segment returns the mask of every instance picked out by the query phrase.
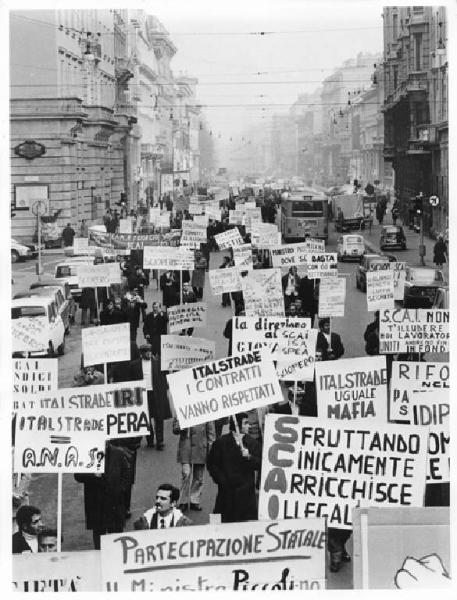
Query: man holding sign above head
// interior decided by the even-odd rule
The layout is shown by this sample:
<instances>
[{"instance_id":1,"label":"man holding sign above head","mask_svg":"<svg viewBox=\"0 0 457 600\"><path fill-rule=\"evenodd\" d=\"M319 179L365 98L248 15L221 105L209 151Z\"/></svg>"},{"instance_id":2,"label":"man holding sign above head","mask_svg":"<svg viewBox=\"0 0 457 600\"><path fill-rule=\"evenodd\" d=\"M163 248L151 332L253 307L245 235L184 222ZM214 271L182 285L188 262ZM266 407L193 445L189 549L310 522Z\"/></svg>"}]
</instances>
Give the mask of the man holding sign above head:
<instances>
[{"instance_id":1,"label":"man holding sign above head","mask_svg":"<svg viewBox=\"0 0 457 600\"><path fill-rule=\"evenodd\" d=\"M255 489L255 472L260 470L261 462L261 448L259 443L248 434L249 428L249 421L247 413L239 413L230 418L230 432L217 439L213 444L210 450L207 461L207 468L213 480L218 486L218 492L214 512L221 514L221 522L235 522L253 520L257 519L257 503Z\"/></svg>"}]
</instances>

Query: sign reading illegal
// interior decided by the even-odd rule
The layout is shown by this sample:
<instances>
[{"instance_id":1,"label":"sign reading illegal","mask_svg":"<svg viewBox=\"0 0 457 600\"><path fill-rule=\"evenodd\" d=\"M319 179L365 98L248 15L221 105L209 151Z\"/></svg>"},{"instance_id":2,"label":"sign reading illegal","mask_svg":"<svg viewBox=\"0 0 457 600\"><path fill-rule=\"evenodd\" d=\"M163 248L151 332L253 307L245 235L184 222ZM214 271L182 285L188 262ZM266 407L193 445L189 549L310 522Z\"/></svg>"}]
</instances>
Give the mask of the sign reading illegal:
<instances>
[{"instance_id":1,"label":"sign reading illegal","mask_svg":"<svg viewBox=\"0 0 457 600\"><path fill-rule=\"evenodd\" d=\"M352 529L351 510L356 506L422 506L425 484L428 433L424 427L408 427L377 423L348 425L323 424L314 419L289 415L276 415L268 414L265 420L261 481L259 499L259 520L292 518L328 517L327 526L343 529Z\"/></svg>"},{"instance_id":2,"label":"sign reading illegal","mask_svg":"<svg viewBox=\"0 0 457 600\"><path fill-rule=\"evenodd\" d=\"M224 358L175 373L166 375L180 427L185 428L235 414L242 411L257 408L283 400L281 389L270 357L256 351L242 355Z\"/></svg>"},{"instance_id":3,"label":"sign reading illegal","mask_svg":"<svg viewBox=\"0 0 457 600\"><path fill-rule=\"evenodd\" d=\"M104 591L182 592L187 591L202 592L268 590L283 591L316 590L325 588L325 558L326 544L325 524L323 519L292 519L272 522L251 521L248 528L241 529L239 523L233 523L138 531L105 535L101 539L101 555L103 586Z\"/></svg>"}]
</instances>

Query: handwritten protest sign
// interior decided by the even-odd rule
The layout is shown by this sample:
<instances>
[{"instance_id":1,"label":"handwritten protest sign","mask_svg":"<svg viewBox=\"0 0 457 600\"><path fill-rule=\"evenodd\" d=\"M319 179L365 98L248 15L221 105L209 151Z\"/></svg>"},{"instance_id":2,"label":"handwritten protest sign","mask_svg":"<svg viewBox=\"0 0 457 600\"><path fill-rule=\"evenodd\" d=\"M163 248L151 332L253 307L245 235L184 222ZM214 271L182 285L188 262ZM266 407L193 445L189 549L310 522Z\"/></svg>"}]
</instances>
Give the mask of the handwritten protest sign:
<instances>
[{"instance_id":1,"label":"handwritten protest sign","mask_svg":"<svg viewBox=\"0 0 457 600\"><path fill-rule=\"evenodd\" d=\"M167 270L193 270L194 266L194 254L191 250L184 248L176 248L155 246L153 247L144 247L143 264L144 268Z\"/></svg>"},{"instance_id":2,"label":"handwritten protest sign","mask_svg":"<svg viewBox=\"0 0 457 600\"><path fill-rule=\"evenodd\" d=\"M190 204L190 197L181 196L173 200L173 207L176 212L181 211L179 212L184 212L185 210L189 210Z\"/></svg>"},{"instance_id":3,"label":"handwritten protest sign","mask_svg":"<svg viewBox=\"0 0 457 600\"><path fill-rule=\"evenodd\" d=\"M252 226L256 223L261 223L262 221L261 213L261 209L256 207L248 207L245 203L244 207L245 213L245 224L246 230L249 234L252 230Z\"/></svg>"},{"instance_id":4,"label":"handwritten protest sign","mask_svg":"<svg viewBox=\"0 0 457 600\"><path fill-rule=\"evenodd\" d=\"M409 424L412 422L411 412L411 408L412 395L416 392L435 390L439 391L443 389L449 391L450 385L450 367L448 362L409 362L393 361L390 385L389 412L388 416L390 421L398 421Z\"/></svg>"},{"instance_id":5,"label":"handwritten protest sign","mask_svg":"<svg viewBox=\"0 0 457 600\"><path fill-rule=\"evenodd\" d=\"M74 238L73 239L73 251L74 255L83 254L89 254L89 251L88 238L82 237L76 237Z\"/></svg>"},{"instance_id":6,"label":"handwritten protest sign","mask_svg":"<svg viewBox=\"0 0 457 600\"><path fill-rule=\"evenodd\" d=\"M149 212L149 222L152 224L156 224L160 216L161 212L160 206L156 206L158 207L150 207Z\"/></svg>"},{"instance_id":7,"label":"handwritten protest sign","mask_svg":"<svg viewBox=\"0 0 457 600\"><path fill-rule=\"evenodd\" d=\"M300 265L305 267L308 277L311 279L330 277L337 276L338 272L337 253L323 253L309 253L303 256L305 260L300 263Z\"/></svg>"},{"instance_id":8,"label":"handwritten protest sign","mask_svg":"<svg viewBox=\"0 0 457 600\"><path fill-rule=\"evenodd\" d=\"M133 224L132 219L131 217L124 217L126 218L121 218L119 221L119 233L125 233L130 234L128 233L133 233L132 228Z\"/></svg>"},{"instance_id":9,"label":"handwritten protest sign","mask_svg":"<svg viewBox=\"0 0 457 600\"><path fill-rule=\"evenodd\" d=\"M156 222L157 227L162 228L169 228L170 226L170 218L171 214L169 211L165 211L158 216Z\"/></svg>"},{"instance_id":10,"label":"handwritten protest sign","mask_svg":"<svg viewBox=\"0 0 457 600\"><path fill-rule=\"evenodd\" d=\"M327 317L344 317L346 290L346 279L342 277L329 277L321 280L319 288L319 303L318 314L320 318Z\"/></svg>"},{"instance_id":11,"label":"handwritten protest sign","mask_svg":"<svg viewBox=\"0 0 457 600\"><path fill-rule=\"evenodd\" d=\"M314 238L307 238L306 240L306 244L308 247L310 253L325 253L325 241L323 240L318 239Z\"/></svg>"},{"instance_id":12,"label":"handwritten protest sign","mask_svg":"<svg viewBox=\"0 0 457 600\"><path fill-rule=\"evenodd\" d=\"M389 506L422 506L424 494L428 431L421 427L406 427L374 422L368 426L359 422L354 427L325 423L304 417L268 414L265 419L264 440L259 505L259 519L327 517L328 528L352 529L351 511L356 505Z\"/></svg>"},{"instance_id":13,"label":"handwritten protest sign","mask_svg":"<svg viewBox=\"0 0 457 600\"><path fill-rule=\"evenodd\" d=\"M39 352L44 355L48 354L49 334L49 329L57 329L62 322L56 319L54 323L48 324L44 317L23 318L18 319L13 319L11 323L12 342L13 352L21 351L34 352Z\"/></svg>"},{"instance_id":14,"label":"handwritten protest sign","mask_svg":"<svg viewBox=\"0 0 457 600\"><path fill-rule=\"evenodd\" d=\"M317 336L317 330L311 328L311 320L307 318L283 317L233 317L232 340L233 353L237 354L255 350L265 347L271 352L273 360L277 361L276 370L279 379L291 381L300 380L312 380L314 376L315 348Z\"/></svg>"},{"instance_id":15,"label":"handwritten protest sign","mask_svg":"<svg viewBox=\"0 0 457 600\"><path fill-rule=\"evenodd\" d=\"M217 202L217 206L206 206L205 209L205 213L208 219L214 220L217 221L221 221L221 210L218 203Z\"/></svg>"},{"instance_id":16,"label":"handwritten protest sign","mask_svg":"<svg viewBox=\"0 0 457 600\"><path fill-rule=\"evenodd\" d=\"M182 232L180 244L181 245L189 248L200 249L200 243L206 243L207 239L207 234L206 227L203 227L197 224L192 224L184 227ZM189 221L188 223L194 223Z\"/></svg>"},{"instance_id":17,"label":"handwritten protest sign","mask_svg":"<svg viewBox=\"0 0 457 600\"><path fill-rule=\"evenodd\" d=\"M401 352L436 353L448 352L450 336L449 327L449 310L435 309L401 309L395 310L385 309L380 312L380 331L379 336L381 353L397 353Z\"/></svg>"},{"instance_id":18,"label":"handwritten protest sign","mask_svg":"<svg viewBox=\"0 0 457 600\"><path fill-rule=\"evenodd\" d=\"M185 328L198 327L206 325L207 306L206 302L197 302L193 303L173 306L169 307L167 313L170 333L180 331Z\"/></svg>"},{"instance_id":19,"label":"handwritten protest sign","mask_svg":"<svg viewBox=\"0 0 457 600\"><path fill-rule=\"evenodd\" d=\"M12 359L13 381L13 393L32 394L54 390L58 388L58 359Z\"/></svg>"},{"instance_id":20,"label":"handwritten protest sign","mask_svg":"<svg viewBox=\"0 0 457 600\"><path fill-rule=\"evenodd\" d=\"M14 405L17 411L15 449L15 468L21 472L88 472L103 472L103 464L97 464L97 459L103 460L103 456L97 456L97 452L103 452L106 439L148 435L149 431L149 418L145 382L138 381L53 390L49 392L31 395L15 394Z\"/></svg>"},{"instance_id":21,"label":"handwritten protest sign","mask_svg":"<svg viewBox=\"0 0 457 600\"><path fill-rule=\"evenodd\" d=\"M303 264L308 264L307 256L310 252L308 244L305 242L300 243L286 244L271 249L271 252L273 267L301 266Z\"/></svg>"},{"instance_id":22,"label":"handwritten protest sign","mask_svg":"<svg viewBox=\"0 0 457 600\"><path fill-rule=\"evenodd\" d=\"M232 415L244 410L249 410L281 401L283 397L271 358L266 355L261 355L260 350L245 354L221 359L175 373L167 376L169 386L180 427L184 428Z\"/></svg>"},{"instance_id":23,"label":"handwritten protest sign","mask_svg":"<svg viewBox=\"0 0 457 600\"><path fill-rule=\"evenodd\" d=\"M229 224L238 225L244 225L244 210L240 209L236 209L234 210L229 210Z\"/></svg>"},{"instance_id":24,"label":"handwritten protest sign","mask_svg":"<svg viewBox=\"0 0 457 600\"><path fill-rule=\"evenodd\" d=\"M282 291L281 272L279 268L274 269L261 269L250 271L241 280L246 316L284 316L284 299Z\"/></svg>"},{"instance_id":25,"label":"handwritten protest sign","mask_svg":"<svg viewBox=\"0 0 457 600\"><path fill-rule=\"evenodd\" d=\"M394 292L394 299L402 301L404 298L404 290L406 278L406 262L391 262L390 265L391 271L393 272Z\"/></svg>"},{"instance_id":26,"label":"handwritten protest sign","mask_svg":"<svg viewBox=\"0 0 457 600\"><path fill-rule=\"evenodd\" d=\"M393 271L389 270L376 270L366 272L366 279L367 291L366 289L367 307L367 311L375 311L387 308L394 308L394 290Z\"/></svg>"},{"instance_id":27,"label":"handwritten protest sign","mask_svg":"<svg viewBox=\"0 0 457 600\"><path fill-rule=\"evenodd\" d=\"M205 214L201 214L203 215L194 215L193 220L195 224L201 227L205 227L206 228L208 224L208 216Z\"/></svg>"},{"instance_id":28,"label":"handwritten protest sign","mask_svg":"<svg viewBox=\"0 0 457 600\"><path fill-rule=\"evenodd\" d=\"M102 591L100 552L92 550L88 551L58 553L54 552L14 554L12 558L13 578L13 591L20 592L96 592Z\"/></svg>"},{"instance_id":29,"label":"handwritten protest sign","mask_svg":"<svg viewBox=\"0 0 457 600\"><path fill-rule=\"evenodd\" d=\"M180 592L185 591L203 592L272 590L295 591L325 589L325 524L323 519L292 519L285 521L262 522L250 521L249 527L242 531L239 523L209 524L191 527L136 531L101 536L101 555L103 590L110 591Z\"/></svg>"},{"instance_id":30,"label":"handwritten protest sign","mask_svg":"<svg viewBox=\"0 0 457 600\"><path fill-rule=\"evenodd\" d=\"M84 361L84 366L102 363L115 362L130 360L130 327L129 323L116 324L82 329L82 349Z\"/></svg>"},{"instance_id":31,"label":"handwritten protest sign","mask_svg":"<svg viewBox=\"0 0 457 600\"><path fill-rule=\"evenodd\" d=\"M201 215L203 212L203 207L199 202L195 202L191 200L189 206L189 214L194 215Z\"/></svg>"},{"instance_id":32,"label":"handwritten protest sign","mask_svg":"<svg viewBox=\"0 0 457 600\"><path fill-rule=\"evenodd\" d=\"M89 245L106 248L123 249L142 249L148 246L178 246L180 234L179 232L159 233L149 234L117 233L106 233L89 230Z\"/></svg>"},{"instance_id":33,"label":"handwritten protest sign","mask_svg":"<svg viewBox=\"0 0 457 600\"><path fill-rule=\"evenodd\" d=\"M426 479L427 483L441 483L450 481L450 394L448 390L430 390L418 392L413 392L411 399L411 410L412 424L422 426L429 430L427 475Z\"/></svg>"},{"instance_id":34,"label":"handwritten protest sign","mask_svg":"<svg viewBox=\"0 0 457 600\"><path fill-rule=\"evenodd\" d=\"M188 336L170 335L161 335L161 371L169 371L187 369L193 365L205 362L214 358L215 354L215 341L202 338L197 338Z\"/></svg>"},{"instance_id":35,"label":"handwritten protest sign","mask_svg":"<svg viewBox=\"0 0 457 600\"><path fill-rule=\"evenodd\" d=\"M269 248L281 245L281 232L279 232L276 224L262 223L252 223L251 230L251 243L258 248Z\"/></svg>"},{"instance_id":36,"label":"handwritten protest sign","mask_svg":"<svg viewBox=\"0 0 457 600\"><path fill-rule=\"evenodd\" d=\"M217 269L209 270L209 277L211 290L214 295L239 291L242 289L242 285L239 268L235 267L229 267L222 269Z\"/></svg>"},{"instance_id":37,"label":"handwritten protest sign","mask_svg":"<svg viewBox=\"0 0 457 600\"><path fill-rule=\"evenodd\" d=\"M235 246L233 249L233 255L236 268L237 266L241 271L248 270L253 270L252 248L251 244L244 244L239 246Z\"/></svg>"},{"instance_id":38,"label":"handwritten protest sign","mask_svg":"<svg viewBox=\"0 0 457 600\"><path fill-rule=\"evenodd\" d=\"M383 424L387 424L387 373L385 356L372 356L343 359L336 361L329 361L317 362L315 366L318 415L320 419L351 420L355 419L374 420Z\"/></svg>"},{"instance_id":39,"label":"handwritten protest sign","mask_svg":"<svg viewBox=\"0 0 457 600\"><path fill-rule=\"evenodd\" d=\"M214 238L220 250L226 249L237 246L240 246L244 244L243 240L239 232L238 228L235 228L227 230L221 233L214 236Z\"/></svg>"},{"instance_id":40,"label":"handwritten protest sign","mask_svg":"<svg viewBox=\"0 0 457 600\"><path fill-rule=\"evenodd\" d=\"M78 282L80 287L104 287L116 283L121 283L121 272L117 263L112 264L108 263L107 264L93 265L82 265L78 266L78 274L77 272Z\"/></svg>"}]
</instances>

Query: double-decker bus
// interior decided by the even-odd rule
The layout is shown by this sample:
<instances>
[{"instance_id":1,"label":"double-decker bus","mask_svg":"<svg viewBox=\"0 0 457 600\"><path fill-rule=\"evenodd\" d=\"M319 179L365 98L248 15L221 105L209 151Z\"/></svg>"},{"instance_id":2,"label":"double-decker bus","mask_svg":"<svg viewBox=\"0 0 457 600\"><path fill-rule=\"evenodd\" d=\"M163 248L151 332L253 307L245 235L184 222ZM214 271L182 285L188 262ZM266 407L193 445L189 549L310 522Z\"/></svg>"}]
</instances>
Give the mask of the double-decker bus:
<instances>
[{"instance_id":1,"label":"double-decker bus","mask_svg":"<svg viewBox=\"0 0 457 600\"><path fill-rule=\"evenodd\" d=\"M284 243L302 241L308 237L328 240L328 198L322 193L310 188L305 188L297 192L286 192L281 199L281 230Z\"/></svg>"}]
</instances>

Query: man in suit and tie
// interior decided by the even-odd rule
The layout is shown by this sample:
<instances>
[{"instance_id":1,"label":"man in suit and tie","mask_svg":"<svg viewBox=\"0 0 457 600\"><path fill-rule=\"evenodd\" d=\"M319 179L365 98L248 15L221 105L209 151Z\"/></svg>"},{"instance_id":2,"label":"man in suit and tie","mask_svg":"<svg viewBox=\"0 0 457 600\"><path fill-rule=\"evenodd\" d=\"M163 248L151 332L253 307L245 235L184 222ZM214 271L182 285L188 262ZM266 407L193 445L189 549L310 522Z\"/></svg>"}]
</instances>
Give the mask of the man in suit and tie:
<instances>
[{"instance_id":1,"label":"man in suit and tie","mask_svg":"<svg viewBox=\"0 0 457 600\"><path fill-rule=\"evenodd\" d=\"M156 495L155 506L144 513L134 524L135 529L159 529L191 525L192 521L186 516L176 506L180 496L180 492L178 488L168 483L164 483L159 486Z\"/></svg>"}]
</instances>

